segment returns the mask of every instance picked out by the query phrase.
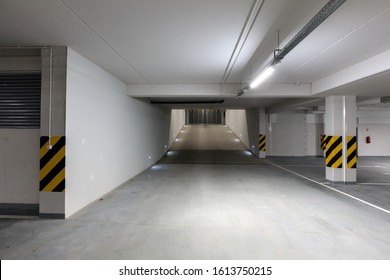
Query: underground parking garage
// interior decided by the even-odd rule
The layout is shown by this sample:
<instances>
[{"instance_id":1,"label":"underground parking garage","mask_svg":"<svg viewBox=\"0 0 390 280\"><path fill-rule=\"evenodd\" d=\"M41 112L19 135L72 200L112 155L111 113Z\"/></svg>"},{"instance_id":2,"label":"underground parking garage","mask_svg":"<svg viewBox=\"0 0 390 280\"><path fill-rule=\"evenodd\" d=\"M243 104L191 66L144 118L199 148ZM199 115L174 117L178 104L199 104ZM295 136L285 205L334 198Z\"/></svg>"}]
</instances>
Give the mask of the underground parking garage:
<instances>
[{"instance_id":1,"label":"underground parking garage","mask_svg":"<svg viewBox=\"0 0 390 280\"><path fill-rule=\"evenodd\" d=\"M42 1L22 5L19 1L7 2L1 13L0 66L0 256L2 260L21 259L281 259L388 259L390 250L390 112L388 92L390 36L386 36L390 13L385 1L304 1L304 8L296 8L297 1L201 1L178 4L170 0L105 4L86 1ZM13 21L19 21L18 28L5 28ZM252 87L258 76L264 82Z\"/></svg>"}]
</instances>

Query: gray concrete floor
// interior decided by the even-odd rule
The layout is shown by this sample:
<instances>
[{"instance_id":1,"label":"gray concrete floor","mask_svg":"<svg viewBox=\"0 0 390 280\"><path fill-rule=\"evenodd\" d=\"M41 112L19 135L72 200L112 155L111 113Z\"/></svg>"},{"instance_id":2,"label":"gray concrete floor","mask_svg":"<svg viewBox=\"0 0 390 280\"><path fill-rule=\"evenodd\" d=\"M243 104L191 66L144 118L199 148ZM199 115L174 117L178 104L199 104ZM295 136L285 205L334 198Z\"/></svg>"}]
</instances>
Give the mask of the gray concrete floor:
<instances>
[{"instance_id":1,"label":"gray concrete floor","mask_svg":"<svg viewBox=\"0 0 390 280\"><path fill-rule=\"evenodd\" d=\"M177 147L157 164L66 220L12 219L0 219L0 259L390 259L390 215L283 170L279 166L291 169L309 177L324 180L322 158L272 158L268 160L255 159L239 148L228 150L235 136L229 132L230 137L224 137L228 143L223 144L223 160L218 158L221 154L198 150L193 144L190 150L185 150L186 132L179 136L185 146ZM369 180L377 177L372 165L387 165L388 159L373 159L365 159L367 167L362 178ZM211 138L206 136L196 140L206 142ZM381 185L388 195L389 187ZM194 159L194 151L198 151L198 158ZM214 127L203 127L212 131Z\"/></svg>"}]
</instances>

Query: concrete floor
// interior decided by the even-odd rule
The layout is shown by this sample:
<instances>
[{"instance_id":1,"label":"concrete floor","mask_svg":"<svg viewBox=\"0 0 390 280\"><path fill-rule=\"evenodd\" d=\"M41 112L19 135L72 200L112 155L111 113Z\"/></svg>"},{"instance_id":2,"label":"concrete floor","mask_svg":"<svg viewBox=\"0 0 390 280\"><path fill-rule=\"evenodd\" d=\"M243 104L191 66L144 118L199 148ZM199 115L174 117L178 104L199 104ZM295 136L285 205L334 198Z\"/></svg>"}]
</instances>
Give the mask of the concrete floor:
<instances>
[{"instance_id":1,"label":"concrete floor","mask_svg":"<svg viewBox=\"0 0 390 280\"><path fill-rule=\"evenodd\" d=\"M218 152L202 151L191 143L190 150L186 150L186 133L180 134L181 146L173 145L175 149L157 164L66 220L10 219L0 219L0 259L390 259L390 215L386 213L295 175L279 167L288 168L309 177L324 181L323 158L272 158L268 160L255 159L240 149L242 142L232 150L227 150L236 137L226 128L222 128L231 137L225 137L226 143L222 144L224 159L218 159ZM361 161L368 165L388 166L389 159L372 158ZM368 181L376 177L378 169L363 166L365 175L358 175ZM207 147L208 133L204 133L205 137L197 139L203 147ZM381 190L388 196L390 191L388 185L381 184ZM194 150L198 152L198 157L194 159ZM384 173L378 180L386 180ZM216 129L212 126L201 129Z\"/></svg>"}]
</instances>

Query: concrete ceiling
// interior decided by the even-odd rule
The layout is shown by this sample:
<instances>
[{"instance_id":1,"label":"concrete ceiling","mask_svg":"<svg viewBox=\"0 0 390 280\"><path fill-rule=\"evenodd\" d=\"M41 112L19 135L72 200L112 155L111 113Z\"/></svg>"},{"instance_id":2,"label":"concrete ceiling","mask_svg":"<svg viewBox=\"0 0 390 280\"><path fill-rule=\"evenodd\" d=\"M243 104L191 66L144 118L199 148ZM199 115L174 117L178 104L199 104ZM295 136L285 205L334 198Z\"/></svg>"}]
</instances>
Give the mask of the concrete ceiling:
<instances>
[{"instance_id":1,"label":"concrete ceiling","mask_svg":"<svg viewBox=\"0 0 390 280\"><path fill-rule=\"evenodd\" d=\"M256 76L272 58L273 51L277 46L277 30L280 30L280 47L285 46L293 36L329 1L325 0L164 0L33 0L0 0L0 46L27 46L64 45L70 47L129 85L129 95L139 97L185 98L224 97L231 106L268 106L290 98L314 98L331 94L356 94L362 96L389 96L390 63L380 66L370 63L370 73L352 67L381 54L383 59L390 46L390 2L386 0L348 0L287 56L277 68L274 76L258 89L249 91L241 98L235 100L231 88L221 93L221 83L235 84L236 91ZM328 78L340 72L345 79L341 82ZM244 26L257 6L259 11L248 26ZM201 92L206 88L212 88L204 85L220 85L214 91ZM181 91L184 85L191 85L195 90L190 92ZM232 68L226 73L229 62ZM358 70L346 72L349 68ZM166 90L168 84L171 91ZM157 85L163 85L163 90Z\"/></svg>"}]
</instances>

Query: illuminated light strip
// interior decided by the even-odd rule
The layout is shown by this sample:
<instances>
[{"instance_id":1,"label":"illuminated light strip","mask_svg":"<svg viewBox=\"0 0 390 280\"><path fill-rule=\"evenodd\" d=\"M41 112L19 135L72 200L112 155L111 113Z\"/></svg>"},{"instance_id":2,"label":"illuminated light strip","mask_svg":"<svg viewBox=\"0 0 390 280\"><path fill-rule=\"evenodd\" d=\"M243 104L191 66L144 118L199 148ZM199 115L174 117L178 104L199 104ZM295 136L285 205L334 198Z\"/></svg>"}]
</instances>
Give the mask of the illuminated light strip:
<instances>
[{"instance_id":1,"label":"illuminated light strip","mask_svg":"<svg viewBox=\"0 0 390 280\"><path fill-rule=\"evenodd\" d=\"M271 76L274 71L274 66L270 66L263 71L251 82L250 87L252 89L257 87L258 86L268 78Z\"/></svg>"}]
</instances>

